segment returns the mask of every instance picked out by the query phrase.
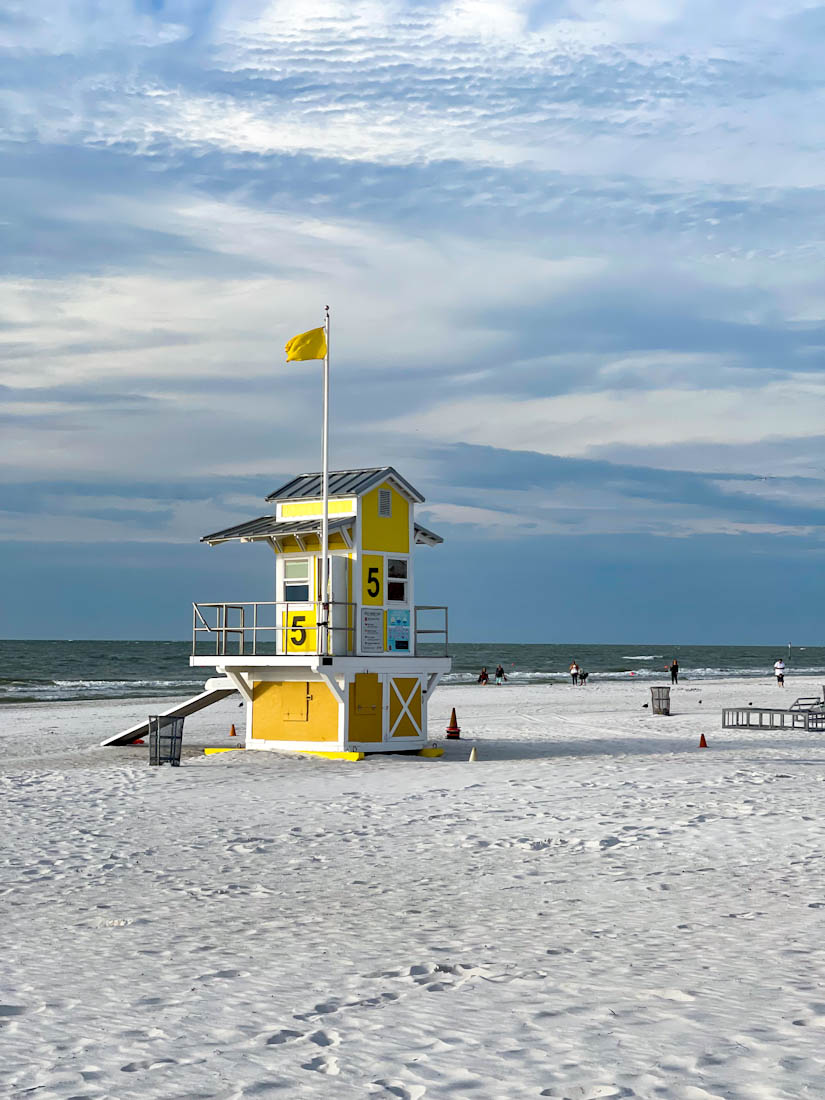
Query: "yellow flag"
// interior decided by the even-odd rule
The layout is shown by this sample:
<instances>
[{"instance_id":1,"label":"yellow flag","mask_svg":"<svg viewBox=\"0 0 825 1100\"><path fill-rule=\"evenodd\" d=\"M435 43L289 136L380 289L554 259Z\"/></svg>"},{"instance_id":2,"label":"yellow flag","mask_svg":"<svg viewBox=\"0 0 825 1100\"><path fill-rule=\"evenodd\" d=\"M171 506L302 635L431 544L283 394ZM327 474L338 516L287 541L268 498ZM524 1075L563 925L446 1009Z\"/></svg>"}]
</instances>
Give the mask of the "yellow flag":
<instances>
[{"instance_id":1,"label":"yellow flag","mask_svg":"<svg viewBox=\"0 0 825 1100\"><path fill-rule=\"evenodd\" d=\"M327 353L327 347L325 333L325 329L321 327L295 336L286 343L285 348L287 362L324 359Z\"/></svg>"}]
</instances>

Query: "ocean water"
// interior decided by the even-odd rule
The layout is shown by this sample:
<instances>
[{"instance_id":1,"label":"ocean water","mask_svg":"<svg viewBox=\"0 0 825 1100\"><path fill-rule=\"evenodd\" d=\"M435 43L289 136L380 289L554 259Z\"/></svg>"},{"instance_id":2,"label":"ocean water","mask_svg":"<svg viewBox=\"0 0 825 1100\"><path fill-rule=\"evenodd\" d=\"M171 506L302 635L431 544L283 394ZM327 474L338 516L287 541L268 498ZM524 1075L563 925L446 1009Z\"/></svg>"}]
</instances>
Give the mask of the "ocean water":
<instances>
[{"instance_id":1,"label":"ocean water","mask_svg":"<svg viewBox=\"0 0 825 1100\"><path fill-rule=\"evenodd\" d=\"M450 643L453 670L442 683L473 683L484 664L490 672L501 662L511 683L552 683L568 681L568 667L573 660L590 673L590 682L635 678L650 682L670 682L665 668L675 656L680 664L680 680L709 680L733 675L752 678L770 678L774 661L781 655L787 663L789 677L798 674L825 676L825 647L790 648L742 646L680 646L673 643L627 644L623 645ZM190 642L58 641L26 641L0 640L0 703L11 703L120 698L146 698L196 694L210 674L210 670L189 668Z\"/></svg>"}]
</instances>

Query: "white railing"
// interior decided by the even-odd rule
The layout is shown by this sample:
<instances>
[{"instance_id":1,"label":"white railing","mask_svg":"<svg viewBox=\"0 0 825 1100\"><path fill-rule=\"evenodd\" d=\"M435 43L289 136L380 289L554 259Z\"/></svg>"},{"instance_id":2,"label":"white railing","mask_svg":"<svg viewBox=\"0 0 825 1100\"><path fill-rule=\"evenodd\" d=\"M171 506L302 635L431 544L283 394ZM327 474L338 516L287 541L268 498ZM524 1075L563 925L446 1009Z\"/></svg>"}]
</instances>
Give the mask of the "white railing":
<instances>
[{"instance_id":1,"label":"white railing","mask_svg":"<svg viewBox=\"0 0 825 1100\"><path fill-rule=\"evenodd\" d=\"M331 601L327 610L322 603L254 602L193 603L192 656L273 656L305 654L366 655L366 651L356 654L356 624L358 620L358 605L349 602ZM414 607L411 655L416 655L420 642L434 644L446 654L448 639L447 607L425 605Z\"/></svg>"},{"instance_id":2,"label":"white railing","mask_svg":"<svg viewBox=\"0 0 825 1100\"><path fill-rule=\"evenodd\" d=\"M355 604L334 602L329 603L329 621L325 621L326 608L322 603L256 602L193 603L193 655L282 655L334 653L352 653L355 630Z\"/></svg>"},{"instance_id":3,"label":"white railing","mask_svg":"<svg viewBox=\"0 0 825 1100\"><path fill-rule=\"evenodd\" d=\"M448 607L440 605L415 605L413 616L413 640L414 650L417 654L420 644L424 643L438 647L446 655L448 651Z\"/></svg>"}]
</instances>

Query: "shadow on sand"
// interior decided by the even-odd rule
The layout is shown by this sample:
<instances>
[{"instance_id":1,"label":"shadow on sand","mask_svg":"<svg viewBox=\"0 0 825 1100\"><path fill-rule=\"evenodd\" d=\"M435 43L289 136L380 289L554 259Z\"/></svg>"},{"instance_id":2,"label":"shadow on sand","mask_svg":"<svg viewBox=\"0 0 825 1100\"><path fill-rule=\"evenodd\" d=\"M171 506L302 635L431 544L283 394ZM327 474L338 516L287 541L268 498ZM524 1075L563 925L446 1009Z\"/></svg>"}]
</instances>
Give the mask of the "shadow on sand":
<instances>
[{"instance_id":1,"label":"shadow on sand","mask_svg":"<svg viewBox=\"0 0 825 1100\"><path fill-rule=\"evenodd\" d=\"M776 751L777 745L758 737L748 739L723 737L707 734L708 748L699 749L698 736L661 738L629 737L573 739L563 742L555 740L503 740L476 738L462 738L459 742L439 741L438 745L444 749L444 760L453 762L466 761L472 748L476 749L479 763L530 760L643 756L656 757L693 754L710 759L714 754L758 750ZM810 753L812 744L795 740L782 743L782 748L801 753ZM776 764L807 763L825 766L825 751L821 760L795 760L779 758Z\"/></svg>"}]
</instances>

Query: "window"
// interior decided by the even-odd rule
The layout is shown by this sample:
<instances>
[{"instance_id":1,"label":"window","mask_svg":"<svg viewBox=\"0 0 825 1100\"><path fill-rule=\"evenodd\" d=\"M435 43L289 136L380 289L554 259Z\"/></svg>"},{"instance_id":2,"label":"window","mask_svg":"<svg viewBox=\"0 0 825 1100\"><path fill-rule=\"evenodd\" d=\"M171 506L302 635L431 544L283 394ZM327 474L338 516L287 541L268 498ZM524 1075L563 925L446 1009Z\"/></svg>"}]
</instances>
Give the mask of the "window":
<instances>
[{"instance_id":1,"label":"window","mask_svg":"<svg viewBox=\"0 0 825 1100\"><path fill-rule=\"evenodd\" d=\"M408 563L406 559L397 559L387 558L387 602L394 602L407 603L407 577Z\"/></svg>"},{"instance_id":2,"label":"window","mask_svg":"<svg viewBox=\"0 0 825 1100\"><path fill-rule=\"evenodd\" d=\"M284 560L284 580L283 585L285 602L309 602L309 575L310 563L308 559Z\"/></svg>"},{"instance_id":3,"label":"window","mask_svg":"<svg viewBox=\"0 0 825 1100\"><path fill-rule=\"evenodd\" d=\"M379 489L378 506L378 513L379 517L390 518L392 514L392 494L390 490L383 489Z\"/></svg>"}]
</instances>

